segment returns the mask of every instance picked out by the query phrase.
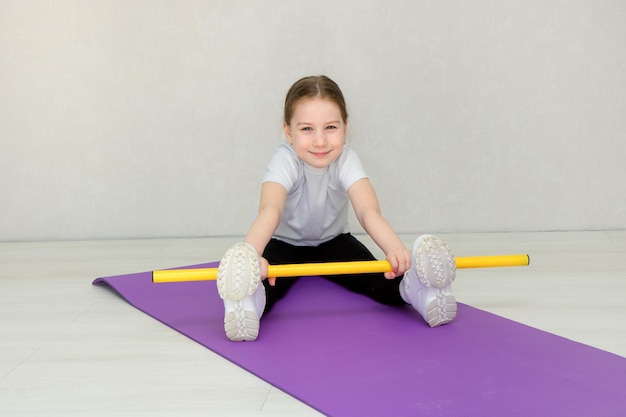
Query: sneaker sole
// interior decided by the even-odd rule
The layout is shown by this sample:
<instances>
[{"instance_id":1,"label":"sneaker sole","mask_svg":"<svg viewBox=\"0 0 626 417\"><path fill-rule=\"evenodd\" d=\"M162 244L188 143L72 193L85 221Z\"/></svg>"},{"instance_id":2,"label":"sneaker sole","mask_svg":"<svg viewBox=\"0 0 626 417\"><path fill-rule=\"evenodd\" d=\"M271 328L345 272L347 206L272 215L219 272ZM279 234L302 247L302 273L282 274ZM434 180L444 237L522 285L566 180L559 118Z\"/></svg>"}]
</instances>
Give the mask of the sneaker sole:
<instances>
[{"instance_id":1,"label":"sneaker sole","mask_svg":"<svg viewBox=\"0 0 626 417\"><path fill-rule=\"evenodd\" d=\"M412 253L421 254L415 258L417 275L422 284L427 287L426 291L432 299L427 303L425 318L430 327L437 327L452 322L457 314L457 305L455 297L452 295L450 287L456 276L456 261L447 244L435 236L429 235L423 235L416 242Z\"/></svg>"},{"instance_id":2,"label":"sneaker sole","mask_svg":"<svg viewBox=\"0 0 626 417\"><path fill-rule=\"evenodd\" d=\"M415 258L417 275L422 283L426 286L432 286L439 289L444 289L450 286L455 279L456 271L456 264L455 259L447 245L436 236L428 235L423 235L416 241L413 253L419 253L422 255Z\"/></svg>"},{"instance_id":3,"label":"sneaker sole","mask_svg":"<svg viewBox=\"0 0 626 417\"><path fill-rule=\"evenodd\" d=\"M224 329L228 338L232 341L254 341L258 337L260 325L260 319L257 315L254 306L249 304L253 302L250 297L258 288L260 281L260 267L258 255L251 245L244 243L240 243L233 246L227 251L222 259L218 268L217 281L218 293L224 301L225 310L224 321Z\"/></svg>"},{"instance_id":4,"label":"sneaker sole","mask_svg":"<svg viewBox=\"0 0 626 417\"><path fill-rule=\"evenodd\" d=\"M260 267L257 253L252 246L244 243L240 243L231 247L226 253L222 259L218 268L217 281L217 286L220 297L234 302L240 301L246 297L252 295L260 283Z\"/></svg>"},{"instance_id":5,"label":"sneaker sole","mask_svg":"<svg viewBox=\"0 0 626 417\"><path fill-rule=\"evenodd\" d=\"M430 327L435 327L449 323L453 321L457 314L457 306L455 297L449 293L447 294L442 290L438 289L437 292L436 298L429 303L427 307L427 321Z\"/></svg>"},{"instance_id":6,"label":"sneaker sole","mask_svg":"<svg viewBox=\"0 0 626 417\"><path fill-rule=\"evenodd\" d=\"M224 329L228 338L232 341L255 341L258 337L260 325L260 321L253 309L246 308L243 301L231 302L225 300L225 306L228 305L227 312L224 317Z\"/></svg>"}]
</instances>

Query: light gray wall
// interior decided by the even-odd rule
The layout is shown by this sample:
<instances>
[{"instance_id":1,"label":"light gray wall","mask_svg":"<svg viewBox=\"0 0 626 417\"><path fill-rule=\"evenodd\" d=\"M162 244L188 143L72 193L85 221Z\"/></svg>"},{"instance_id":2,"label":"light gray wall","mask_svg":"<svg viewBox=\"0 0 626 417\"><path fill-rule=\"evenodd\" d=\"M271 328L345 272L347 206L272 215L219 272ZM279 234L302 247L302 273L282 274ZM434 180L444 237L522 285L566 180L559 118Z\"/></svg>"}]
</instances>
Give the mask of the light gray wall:
<instances>
[{"instance_id":1,"label":"light gray wall","mask_svg":"<svg viewBox=\"0 0 626 417\"><path fill-rule=\"evenodd\" d=\"M376 187L385 215L399 232L626 229L626 9L623 1L512 1L490 0L468 1L277 1L98 1L0 1L0 240L66 239L226 235L245 233L255 214L261 177L274 147L282 140L281 107L286 90L299 76L326 73L342 85L351 113L351 139Z\"/></svg>"}]
</instances>

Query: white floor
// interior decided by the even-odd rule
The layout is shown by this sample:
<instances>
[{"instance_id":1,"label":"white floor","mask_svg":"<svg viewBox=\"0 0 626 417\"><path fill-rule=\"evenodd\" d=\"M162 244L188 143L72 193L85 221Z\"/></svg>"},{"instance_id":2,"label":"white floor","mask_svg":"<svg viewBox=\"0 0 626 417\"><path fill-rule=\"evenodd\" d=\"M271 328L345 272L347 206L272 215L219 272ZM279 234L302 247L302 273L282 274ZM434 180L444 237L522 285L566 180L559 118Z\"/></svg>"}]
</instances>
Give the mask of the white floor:
<instances>
[{"instance_id":1,"label":"white floor","mask_svg":"<svg viewBox=\"0 0 626 417\"><path fill-rule=\"evenodd\" d=\"M218 260L224 252L238 238L66 242L0 243L0 416L160 416L315 416L319 413L135 309L108 289L90 285L94 278ZM459 301L544 330L626 357L626 231L603 232L458 234L440 235L458 256L530 253L531 267L459 270L454 290ZM410 245L416 236L407 236L403 239ZM370 247L372 242L362 237Z\"/></svg>"}]
</instances>

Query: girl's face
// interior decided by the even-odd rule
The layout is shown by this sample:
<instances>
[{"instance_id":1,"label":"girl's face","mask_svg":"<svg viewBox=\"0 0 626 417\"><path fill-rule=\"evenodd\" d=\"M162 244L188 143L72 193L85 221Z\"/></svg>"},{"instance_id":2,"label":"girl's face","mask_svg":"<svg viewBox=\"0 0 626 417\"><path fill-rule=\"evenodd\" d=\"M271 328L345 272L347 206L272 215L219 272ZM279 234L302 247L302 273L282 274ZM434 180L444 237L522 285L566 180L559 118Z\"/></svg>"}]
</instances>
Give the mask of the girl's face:
<instances>
[{"instance_id":1,"label":"girl's face","mask_svg":"<svg viewBox=\"0 0 626 417\"><path fill-rule=\"evenodd\" d=\"M293 115L289 124L285 123L284 128L286 137L293 147L298 157L309 165L318 168L328 167L342 152L347 131L347 123L343 121L339 107L333 101L321 98L308 98L299 100L295 105Z\"/></svg>"}]
</instances>

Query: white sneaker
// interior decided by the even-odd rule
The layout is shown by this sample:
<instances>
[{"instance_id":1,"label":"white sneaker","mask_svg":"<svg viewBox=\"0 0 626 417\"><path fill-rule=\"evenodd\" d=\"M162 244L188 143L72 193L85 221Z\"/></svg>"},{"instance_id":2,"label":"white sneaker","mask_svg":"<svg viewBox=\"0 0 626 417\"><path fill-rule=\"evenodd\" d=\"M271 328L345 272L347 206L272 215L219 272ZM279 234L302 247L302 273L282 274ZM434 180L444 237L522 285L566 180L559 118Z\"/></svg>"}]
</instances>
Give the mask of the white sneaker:
<instances>
[{"instance_id":1,"label":"white sneaker","mask_svg":"<svg viewBox=\"0 0 626 417\"><path fill-rule=\"evenodd\" d=\"M227 251L220 262L217 277L217 286L220 297L224 300L224 326L227 337L232 341L253 341L257 339L260 325L260 319L264 311L266 300L264 287L260 282L260 263L258 254L252 245L242 242L234 245Z\"/></svg>"},{"instance_id":2,"label":"white sneaker","mask_svg":"<svg viewBox=\"0 0 626 417\"><path fill-rule=\"evenodd\" d=\"M413 261L410 269L405 274L400 286L400 292L403 299L414 307L431 327L439 326L453 321L456 316L457 310L456 300L451 292L451 283L455 279L456 269L456 263L453 255L445 243L435 236L429 235L422 235L415 242L412 249Z\"/></svg>"}]
</instances>

